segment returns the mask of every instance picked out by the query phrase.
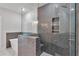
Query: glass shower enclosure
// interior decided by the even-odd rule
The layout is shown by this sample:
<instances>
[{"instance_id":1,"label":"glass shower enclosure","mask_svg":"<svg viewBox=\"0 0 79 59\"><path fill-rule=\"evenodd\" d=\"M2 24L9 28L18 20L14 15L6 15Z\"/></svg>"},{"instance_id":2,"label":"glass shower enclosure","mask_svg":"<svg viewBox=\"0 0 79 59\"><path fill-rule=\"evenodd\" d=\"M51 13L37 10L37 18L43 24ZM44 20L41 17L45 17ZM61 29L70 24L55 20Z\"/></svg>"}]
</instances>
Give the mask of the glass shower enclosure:
<instances>
[{"instance_id":1,"label":"glass shower enclosure","mask_svg":"<svg viewBox=\"0 0 79 59\"><path fill-rule=\"evenodd\" d=\"M42 43L43 45L44 43L43 49L42 47L42 51L44 51L52 55L59 56L59 55L64 56L72 56L76 55L76 49L75 51L76 47L75 48L76 44L75 46L76 42L76 39L75 34L76 36L75 25L75 20L76 22L75 15L75 4L73 3L58 3L60 4L56 3L52 3L50 4L51 3L47 4L44 6L38 8L38 32L40 35L40 39Z\"/></svg>"}]
</instances>

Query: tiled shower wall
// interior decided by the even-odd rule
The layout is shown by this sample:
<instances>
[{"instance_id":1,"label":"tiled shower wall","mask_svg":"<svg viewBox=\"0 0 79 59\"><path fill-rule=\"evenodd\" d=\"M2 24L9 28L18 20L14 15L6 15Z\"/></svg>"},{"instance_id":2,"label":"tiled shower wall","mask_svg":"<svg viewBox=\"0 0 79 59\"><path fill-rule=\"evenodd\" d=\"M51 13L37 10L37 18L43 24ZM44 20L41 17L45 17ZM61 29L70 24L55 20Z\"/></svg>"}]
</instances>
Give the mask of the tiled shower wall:
<instances>
[{"instance_id":1,"label":"tiled shower wall","mask_svg":"<svg viewBox=\"0 0 79 59\"><path fill-rule=\"evenodd\" d=\"M68 8L69 4L59 4L61 7L59 9L54 6L57 4L45 4L47 5L38 8L38 32L40 35L41 41L44 45L42 49L44 51L50 54L55 55L57 54L62 55L69 55L69 20L68 22L69 18L69 12L66 11L69 11L69 6ZM53 34L52 31L52 18L54 18L55 17L59 17L59 22L60 20L59 29L60 27L59 32L60 33ZM58 13L59 11L61 14L61 11L64 16L59 16ZM65 10L65 13L68 13L66 14L65 15L63 10ZM62 7L66 6L65 7L65 8Z\"/></svg>"}]
</instances>

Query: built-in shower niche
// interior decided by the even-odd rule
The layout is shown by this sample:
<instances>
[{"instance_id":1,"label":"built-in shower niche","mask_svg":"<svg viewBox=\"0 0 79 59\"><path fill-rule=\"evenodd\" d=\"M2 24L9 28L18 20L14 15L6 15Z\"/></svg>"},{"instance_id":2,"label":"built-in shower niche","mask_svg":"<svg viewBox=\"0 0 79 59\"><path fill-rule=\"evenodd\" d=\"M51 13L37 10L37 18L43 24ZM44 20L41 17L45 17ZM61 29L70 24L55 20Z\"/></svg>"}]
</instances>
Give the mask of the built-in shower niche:
<instances>
[{"instance_id":1,"label":"built-in shower niche","mask_svg":"<svg viewBox=\"0 0 79 59\"><path fill-rule=\"evenodd\" d=\"M55 17L53 18L52 19L52 33L59 33L59 17Z\"/></svg>"}]
</instances>

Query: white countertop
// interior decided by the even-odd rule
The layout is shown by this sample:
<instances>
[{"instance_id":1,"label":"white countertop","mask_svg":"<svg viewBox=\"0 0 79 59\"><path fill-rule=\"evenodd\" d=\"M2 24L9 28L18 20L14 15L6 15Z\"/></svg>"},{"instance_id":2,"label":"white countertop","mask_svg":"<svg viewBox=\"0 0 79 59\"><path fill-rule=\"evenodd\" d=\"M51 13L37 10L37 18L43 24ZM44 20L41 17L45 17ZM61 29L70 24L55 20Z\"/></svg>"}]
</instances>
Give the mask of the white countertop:
<instances>
[{"instance_id":1,"label":"white countertop","mask_svg":"<svg viewBox=\"0 0 79 59\"><path fill-rule=\"evenodd\" d=\"M37 36L27 36L27 38L34 38L35 39L40 37Z\"/></svg>"}]
</instances>

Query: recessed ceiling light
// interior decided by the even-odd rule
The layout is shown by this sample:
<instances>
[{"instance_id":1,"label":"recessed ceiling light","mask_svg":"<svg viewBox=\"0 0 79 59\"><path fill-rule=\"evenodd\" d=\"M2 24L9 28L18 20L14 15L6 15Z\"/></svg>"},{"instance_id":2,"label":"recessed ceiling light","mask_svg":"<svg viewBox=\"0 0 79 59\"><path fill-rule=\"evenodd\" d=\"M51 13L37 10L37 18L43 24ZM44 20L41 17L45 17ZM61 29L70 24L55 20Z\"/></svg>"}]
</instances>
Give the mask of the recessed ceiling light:
<instances>
[{"instance_id":1,"label":"recessed ceiling light","mask_svg":"<svg viewBox=\"0 0 79 59\"><path fill-rule=\"evenodd\" d=\"M23 9L21 10L25 12L27 10L25 8L21 8Z\"/></svg>"},{"instance_id":2,"label":"recessed ceiling light","mask_svg":"<svg viewBox=\"0 0 79 59\"><path fill-rule=\"evenodd\" d=\"M55 4L55 7L58 8L58 4Z\"/></svg>"}]
</instances>

